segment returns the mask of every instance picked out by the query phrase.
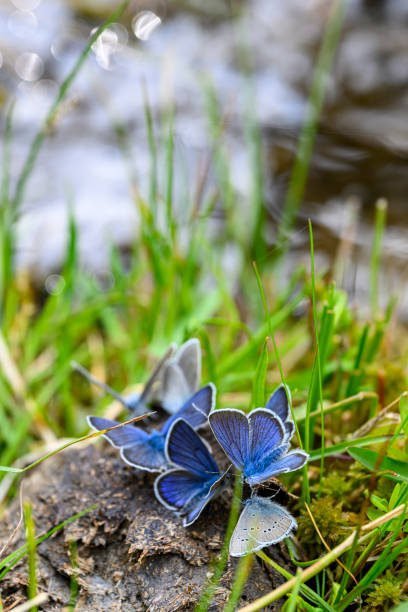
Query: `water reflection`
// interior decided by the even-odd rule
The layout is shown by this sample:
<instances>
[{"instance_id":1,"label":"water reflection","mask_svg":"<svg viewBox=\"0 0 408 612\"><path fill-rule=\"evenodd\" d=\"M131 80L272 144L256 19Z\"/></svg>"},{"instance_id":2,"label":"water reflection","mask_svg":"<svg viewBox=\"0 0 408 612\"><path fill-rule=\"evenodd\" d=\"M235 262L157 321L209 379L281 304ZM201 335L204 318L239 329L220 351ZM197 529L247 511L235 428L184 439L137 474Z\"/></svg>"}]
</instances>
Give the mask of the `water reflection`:
<instances>
[{"instance_id":1,"label":"water reflection","mask_svg":"<svg viewBox=\"0 0 408 612\"><path fill-rule=\"evenodd\" d=\"M249 147L245 138L247 108L259 120L262 129L269 218L265 231L273 248L273 228L278 222L296 147L328 5L326 0L279 2L268 0L245 0L234 18L213 18L199 16L174 10L165 17L158 2L133 1L127 22L111 24L92 48L94 61L88 61L76 80L32 178L26 201L31 223L22 223L22 248L18 261L44 280L63 257L67 185L78 203L82 250L82 258L93 268L95 255L108 262L109 240L98 238L98 233L128 247L138 230L138 219L125 223L133 209L128 178L130 173L138 193L149 193L149 159L142 92L145 81L153 118L165 117L173 91L177 114L175 141L175 213L180 223L187 226L190 212L185 205L197 191L203 200L214 192L215 173L211 163L212 151L201 76L213 84L219 100L226 157L231 169L230 176L245 218L251 201L252 182ZM408 109L408 3L384 2L381 22L363 0L349 0L350 7L316 140L303 212L305 220L310 214L321 228L317 243L331 258L334 240L341 240L344 211L351 196L357 197L360 204L354 243L361 261L369 248L371 212L376 199L384 195L389 201L389 229L385 239L390 257L393 243L397 257L406 257L408 222L406 213L408 134L406 118ZM0 4L0 82L19 98L15 110L14 159L20 163L38 123L89 37L94 23L73 12L68 3L61 0L17 0L7 5ZM304 219L300 218L299 232L294 234L293 245L297 258L307 247L307 231L302 230ZM248 83L242 73L242 49L254 68L250 103ZM125 154L119 152L115 134L126 134ZM323 210L331 218L330 225L324 221ZM159 167L165 167L159 151ZM208 167L203 181L202 165Z\"/></svg>"}]
</instances>

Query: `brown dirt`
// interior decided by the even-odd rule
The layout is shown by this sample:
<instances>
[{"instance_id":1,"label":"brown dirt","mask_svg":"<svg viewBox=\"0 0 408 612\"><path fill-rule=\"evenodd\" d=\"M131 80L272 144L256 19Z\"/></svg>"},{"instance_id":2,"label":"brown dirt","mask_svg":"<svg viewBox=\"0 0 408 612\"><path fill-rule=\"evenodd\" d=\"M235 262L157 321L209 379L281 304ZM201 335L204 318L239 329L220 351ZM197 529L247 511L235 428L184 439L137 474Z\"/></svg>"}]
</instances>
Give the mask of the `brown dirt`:
<instances>
[{"instance_id":1,"label":"brown dirt","mask_svg":"<svg viewBox=\"0 0 408 612\"><path fill-rule=\"evenodd\" d=\"M97 508L74 522L38 546L37 555L38 590L50 594L49 600L39 608L45 611L61 611L70 601L70 577L73 571L69 553L69 542L76 542L78 559L78 595L75 611L164 612L193 609L208 578L210 561L216 557L221 548L229 512L228 493L212 503L194 525L185 530L180 520L156 501L152 486L155 476L127 467L115 451L103 443L95 446L64 452L45 462L24 480L24 498L31 500L37 535L43 533L75 514L97 503ZM27 560L26 556L2 579L1 592L5 609L27 599ZM284 580L256 559L241 600L242 605L268 592ZM210 610L221 610L229 594L237 561L230 559ZM9 508L0 526L0 548L7 541L21 514L17 498ZM9 553L25 543L24 530L22 526L4 554ZM281 564L290 569L283 547L274 547L268 551ZM279 604L267 609L279 610Z\"/></svg>"}]
</instances>

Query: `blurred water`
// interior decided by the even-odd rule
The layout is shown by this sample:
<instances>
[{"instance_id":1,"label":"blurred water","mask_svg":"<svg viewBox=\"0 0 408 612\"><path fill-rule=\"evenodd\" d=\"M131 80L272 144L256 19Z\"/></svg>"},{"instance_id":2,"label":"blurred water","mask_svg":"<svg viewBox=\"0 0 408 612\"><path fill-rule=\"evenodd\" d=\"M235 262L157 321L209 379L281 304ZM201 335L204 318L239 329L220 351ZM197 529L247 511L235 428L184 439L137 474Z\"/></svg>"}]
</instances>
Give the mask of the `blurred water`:
<instances>
[{"instance_id":1,"label":"blurred water","mask_svg":"<svg viewBox=\"0 0 408 612\"><path fill-rule=\"evenodd\" d=\"M264 137L270 223L265 229L273 247L274 226L279 218L320 41L330 5L330 0L287 1L247 0L233 18L217 19L175 10L175 5L147 1L133 3L125 24L113 24L93 47L93 54L75 82L52 133L42 151L28 188L18 229L19 243L17 265L28 270L38 283L59 270L64 256L68 213L71 206L79 228L81 261L96 274L106 270L112 241L125 251L137 234L140 220L132 197L132 188L147 196L150 166L143 106L143 91L145 87L154 118L163 115L172 100L176 106L175 191L179 221L188 219L187 203L212 152L201 80L209 77L216 88L225 118L225 139L231 165L231 175L244 215L251 187L249 155L244 136L246 87L240 63L240 46L246 45L253 68L254 99L251 108L261 124ZM306 216L312 215L323 262L330 263L349 220L351 195L359 199L353 218L354 235L348 272L341 280L359 301L366 293L364 270L369 256L373 202L382 195L390 201L389 226L385 239L386 269L384 280L387 294L398 286L407 261L408 220L406 211L408 136L407 118L408 92L408 3L401 1L378 1L349 0L349 10L321 121L298 232L293 235L292 256L296 260L307 251L307 233L303 231ZM65 77L97 24L86 21L61 0L15 0L0 4L0 98L12 95L17 99L14 116L13 173L16 177L33 135L55 95L58 83ZM121 120L129 136L131 159L125 160L118 147L112 123Z\"/></svg>"}]
</instances>

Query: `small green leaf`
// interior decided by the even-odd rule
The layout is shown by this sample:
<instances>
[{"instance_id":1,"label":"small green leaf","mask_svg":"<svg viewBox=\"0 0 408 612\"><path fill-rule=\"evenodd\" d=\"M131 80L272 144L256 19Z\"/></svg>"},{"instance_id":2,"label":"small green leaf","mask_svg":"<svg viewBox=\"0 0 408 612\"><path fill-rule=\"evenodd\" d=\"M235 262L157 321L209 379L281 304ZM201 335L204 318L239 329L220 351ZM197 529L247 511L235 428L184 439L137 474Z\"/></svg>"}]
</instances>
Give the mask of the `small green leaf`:
<instances>
[{"instance_id":1,"label":"small green leaf","mask_svg":"<svg viewBox=\"0 0 408 612\"><path fill-rule=\"evenodd\" d=\"M401 418L402 428L406 436L408 437L408 396L405 394L403 394L400 399L400 414Z\"/></svg>"},{"instance_id":2,"label":"small green leaf","mask_svg":"<svg viewBox=\"0 0 408 612\"><path fill-rule=\"evenodd\" d=\"M399 483L397 483L394 488L391 496L389 502L389 509L391 510L397 507L398 501L399 498L402 485Z\"/></svg>"},{"instance_id":3,"label":"small green leaf","mask_svg":"<svg viewBox=\"0 0 408 612\"><path fill-rule=\"evenodd\" d=\"M265 403L265 385L266 375L268 364L268 355L267 338L263 345L263 346L257 365L255 373L253 389L253 407L263 407Z\"/></svg>"},{"instance_id":4,"label":"small green leaf","mask_svg":"<svg viewBox=\"0 0 408 612\"><path fill-rule=\"evenodd\" d=\"M383 471L390 471L395 473L395 475L390 474L386 474L386 476L392 479L401 480L408 483L408 463L392 459L386 456L380 461L379 453L369 449L356 448L352 449L348 448L348 452L352 457L370 470Z\"/></svg>"},{"instance_id":5,"label":"small green leaf","mask_svg":"<svg viewBox=\"0 0 408 612\"><path fill-rule=\"evenodd\" d=\"M388 507L387 500L384 499L377 496L373 494L370 499L373 504L374 505L379 509L385 512L387 512L388 511Z\"/></svg>"}]
</instances>

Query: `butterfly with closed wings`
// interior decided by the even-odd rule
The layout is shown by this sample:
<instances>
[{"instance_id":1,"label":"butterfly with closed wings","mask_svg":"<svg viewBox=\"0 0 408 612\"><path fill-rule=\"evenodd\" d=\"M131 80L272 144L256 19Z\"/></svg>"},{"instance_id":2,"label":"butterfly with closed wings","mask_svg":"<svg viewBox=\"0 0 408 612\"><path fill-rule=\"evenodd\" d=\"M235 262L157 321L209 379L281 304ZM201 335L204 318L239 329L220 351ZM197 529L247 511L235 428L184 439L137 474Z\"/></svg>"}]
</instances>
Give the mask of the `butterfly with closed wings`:
<instances>
[{"instance_id":1,"label":"butterfly with closed wings","mask_svg":"<svg viewBox=\"0 0 408 612\"><path fill-rule=\"evenodd\" d=\"M229 551L231 556L239 557L261 549L267 546L277 543L290 535L291 531L297 528L297 524L295 520L285 508L270 499L254 495L245 502L244 508L235 527L229 543Z\"/></svg>"},{"instance_id":2,"label":"butterfly with closed wings","mask_svg":"<svg viewBox=\"0 0 408 612\"><path fill-rule=\"evenodd\" d=\"M192 338L179 347L176 352L176 344L171 344L168 350L158 363L144 386L142 392L136 392L124 397L106 384L100 381L91 374L83 366L73 361L72 366L92 383L98 386L121 403L128 410L134 415L141 415L147 411L147 405L157 403L170 414L175 414L184 403L198 390L201 378L201 347L198 338Z\"/></svg>"}]
</instances>

